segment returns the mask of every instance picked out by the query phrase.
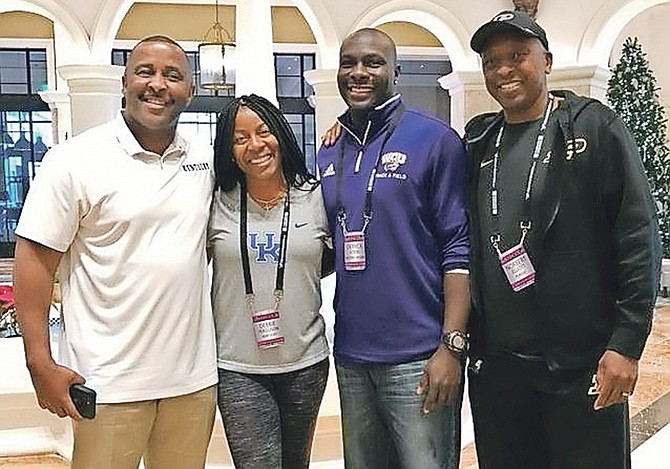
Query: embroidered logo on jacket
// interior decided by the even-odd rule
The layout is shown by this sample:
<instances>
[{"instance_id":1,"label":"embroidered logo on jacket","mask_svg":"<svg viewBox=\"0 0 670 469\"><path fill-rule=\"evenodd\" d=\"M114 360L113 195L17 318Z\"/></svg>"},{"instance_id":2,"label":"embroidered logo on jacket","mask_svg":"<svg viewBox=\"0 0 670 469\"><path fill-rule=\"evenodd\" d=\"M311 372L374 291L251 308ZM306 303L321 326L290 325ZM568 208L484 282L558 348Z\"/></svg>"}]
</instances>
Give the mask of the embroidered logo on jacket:
<instances>
[{"instance_id":1,"label":"embroidered logo on jacket","mask_svg":"<svg viewBox=\"0 0 670 469\"><path fill-rule=\"evenodd\" d=\"M334 163L330 163L330 164L324 171L321 175L322 178L331 176L335 175Z\"/></svg>"},{"instance_id":2,"label":"embroidered logo on jacket","mask_svg":"<svg viewBox=\"0 0 670 469\"><path fill-rule=\"evenodd\" d=\"M385 171L396 171L399 167L405 163L407 159L407 155L403 153L399 152L389 152L382 155L381 158L382 165Z\"/></svg>"},{"instance_id":3,"label":"embroidered logo on jacket","mask_svg":"<svg viewBox=\"0 0 670 469\"><path fill-rule=\"evenodd\" d=\"M568 161L572 160L575 156L585 152L588 146L587 140L584 138L574 138L576 139L571 139L566 142L566 160Z\"/></svg>"}]
</instances>

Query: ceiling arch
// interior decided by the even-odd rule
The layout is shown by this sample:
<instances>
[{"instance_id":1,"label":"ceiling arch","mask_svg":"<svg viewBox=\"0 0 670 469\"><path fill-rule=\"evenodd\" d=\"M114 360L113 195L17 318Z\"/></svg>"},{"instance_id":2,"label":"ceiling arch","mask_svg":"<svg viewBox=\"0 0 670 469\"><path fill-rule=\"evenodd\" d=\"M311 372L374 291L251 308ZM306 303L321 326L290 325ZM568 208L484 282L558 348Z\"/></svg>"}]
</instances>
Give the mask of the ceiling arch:
<instances>
[{"instance_id":1,"label":"ceiling arch","mask_svg":"<svg viewBox=\"0 0 670 469\"><path fill-rule=\"evenodd\" d=\"M331 20L328 11L324 8L322 0L293 0L295 5L300 11L310 27L313 33L317 43L318 49L317 59L320 63L317 65L321 68L337 68L339 55L338 55L341 38L337 33Z\"/></svg>"},{"instance_id":2,"label":"ceiling arch","mask_svg":"<svg viewBox=\"0 0 670 469\"><path fill-rule=\"evenodd\" d=\"M337 52L339 48L340 38L335 29L327 11L324 7L321 0L294 0L295 5L304 17L312 31L316 40L319 51L318 58L321 62L321 67L326 68L337 67ZM93 28L92 37L92 49L95 56L107 58L119 28L124 18L136 0L108 0L103 6ZM209 3L214 4L213 0L201 0L197 2L204 4ZM160 3L160 0L144 0L153 3Z\"/></svg>"},{"instance_id":3,"label":"ceiling arch","mask_svg":"<svg viewBox=\"0 0 670 469\"><path fill-rule=\"evenodd\" d=\"M582 37L577 52L577 62L581 64L596 64L608 68L608 61L613 47L618 36L625 27L635 16L648 9L661 4L667 4L669 0L610 0L600 8L588 26Z\"/></svg>"},{"instance_id":4,"label":"ceiling arch","mask_svg":"<svg viewBox=\"0 0 670 469\"><path fill-rule=\"evenodd\" d=\"M468 49L469 35L466 29L458 18L444 8L426 0L392 0L383 3L369 10L356 21L351 32L364 27L374 27L384 23L397 21L414 23L431 32L441 43L447 51L454 69L463 70L478 70L478 63L476 55Z\"/></svg>"},{"instance_id":5,"label":"ceiling arch","mask_svg":"<svg viewBox=\"0 0 670 469\"><path fill-rule=\"evenodd\" d=\"M3 0L0 4L0 13L15 11L20 11L32 13L45 17L52 21L54 25L54 40L59 43L58 49L64 51L59 58L59 63L75 63L82 60L82 57L86 57L90 54L89 43L89 37L81 22L66 9L59 4L50 0Z\"/></svg>"}]
</instances>

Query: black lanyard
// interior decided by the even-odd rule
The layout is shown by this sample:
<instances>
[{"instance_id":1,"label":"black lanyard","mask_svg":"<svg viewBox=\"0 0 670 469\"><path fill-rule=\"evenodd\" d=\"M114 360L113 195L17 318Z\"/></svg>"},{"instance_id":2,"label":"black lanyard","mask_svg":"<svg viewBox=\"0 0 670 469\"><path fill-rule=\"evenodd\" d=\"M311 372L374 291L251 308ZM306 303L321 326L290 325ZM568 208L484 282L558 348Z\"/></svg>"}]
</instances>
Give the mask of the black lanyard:
<instances>
[{"instance_id":1,"label":"black lanyard","mask_svg":"<svg viewBox=\"0 0 670 469\"><path fill-rule=\"evenodd\" d=\"M246 186L241 184L240 187L240 250L247 301L248 306L253 310L254 293L251 275L247 242L247 193ZM279 261L277 265L275 287L274 295L276 300L275 309L278 309L278 305L283 295L283 288L285 269L290 213L290 189L289 189L284 200L280 239L280 246Z\"/></svg>"},{"instance_id":2,"label":"black lanyard","mask_svg":"<svg viewBox=\"0 0 670 469\"><path fill-rule=\"evenodd\" d=\"M404 105L400 103L394 113L392 120L386 133L383 139L368 180L366 190L364 211L363 215L364 221L361 231L365 231L365 229L372 217L372 195L376 178L378 164L386 144L394 132L404 111ZM337 217L343 228L346 232L346 212L341 201L341 185L343 169L344 155L344 139L340 141L339 155L336 172L336 195Z\"/></svg>"},{"instance_id":3,"label":"black lanyard","mask_svg":"<svg viewBox=\"0 0 670 469\"><path fill-rule=\"evenodd\" d=\"M522 231L521 244L531 227L531 199L536 170L545 137L548 122L554 102L554 97L549 95L543 118L534 146L531 165L528 173L526 187L523 204L522 218L519 225ZM493 158L493 168L490 192L491 214L493 221L493 233L491 236L491 243L497 248L500 241L500 225L498 205L498 196L497 179L502 139L505 127L504 121L495 139L495 152Z\"/></svg>"}]
</instances>

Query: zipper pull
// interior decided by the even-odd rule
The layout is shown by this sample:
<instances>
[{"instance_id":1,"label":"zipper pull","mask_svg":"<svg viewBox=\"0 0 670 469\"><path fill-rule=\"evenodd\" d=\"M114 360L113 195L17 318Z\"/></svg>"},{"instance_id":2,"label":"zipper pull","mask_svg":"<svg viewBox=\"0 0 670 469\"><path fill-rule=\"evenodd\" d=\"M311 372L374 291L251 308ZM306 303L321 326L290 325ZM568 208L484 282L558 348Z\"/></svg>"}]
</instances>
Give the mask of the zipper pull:
<instances>
[{"instance_id":1,"label":"zipper pull","mask_svg":"<svg viewBox=\"0 0 670 469\"><path fill-rule=\"evenodd\" d=\"M354 172L357 173L359 172L360 168L361 159L363 154L363 148L361 148L358 153L355 165Z\"/></svg>"}]
</instances>

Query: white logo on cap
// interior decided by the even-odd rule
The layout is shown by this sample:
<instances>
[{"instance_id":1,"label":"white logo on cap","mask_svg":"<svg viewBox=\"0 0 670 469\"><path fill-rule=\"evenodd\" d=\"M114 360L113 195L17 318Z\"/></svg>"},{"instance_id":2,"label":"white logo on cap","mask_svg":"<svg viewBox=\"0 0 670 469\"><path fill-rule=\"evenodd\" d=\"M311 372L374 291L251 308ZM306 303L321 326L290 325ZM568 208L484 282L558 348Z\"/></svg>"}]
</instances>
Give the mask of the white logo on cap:
<instances>
[{"instance_id":1,"label":"white logo on cap","mask_svg":"<svg viewBox=\"0 0 670 469\"><path fill-rule=\"evenodd\" d=\"M503 21L507 21L513 19L515 15L512 13L503 13L493 18L492 21L502 22Z\"/></svg>"}]
</instances>

